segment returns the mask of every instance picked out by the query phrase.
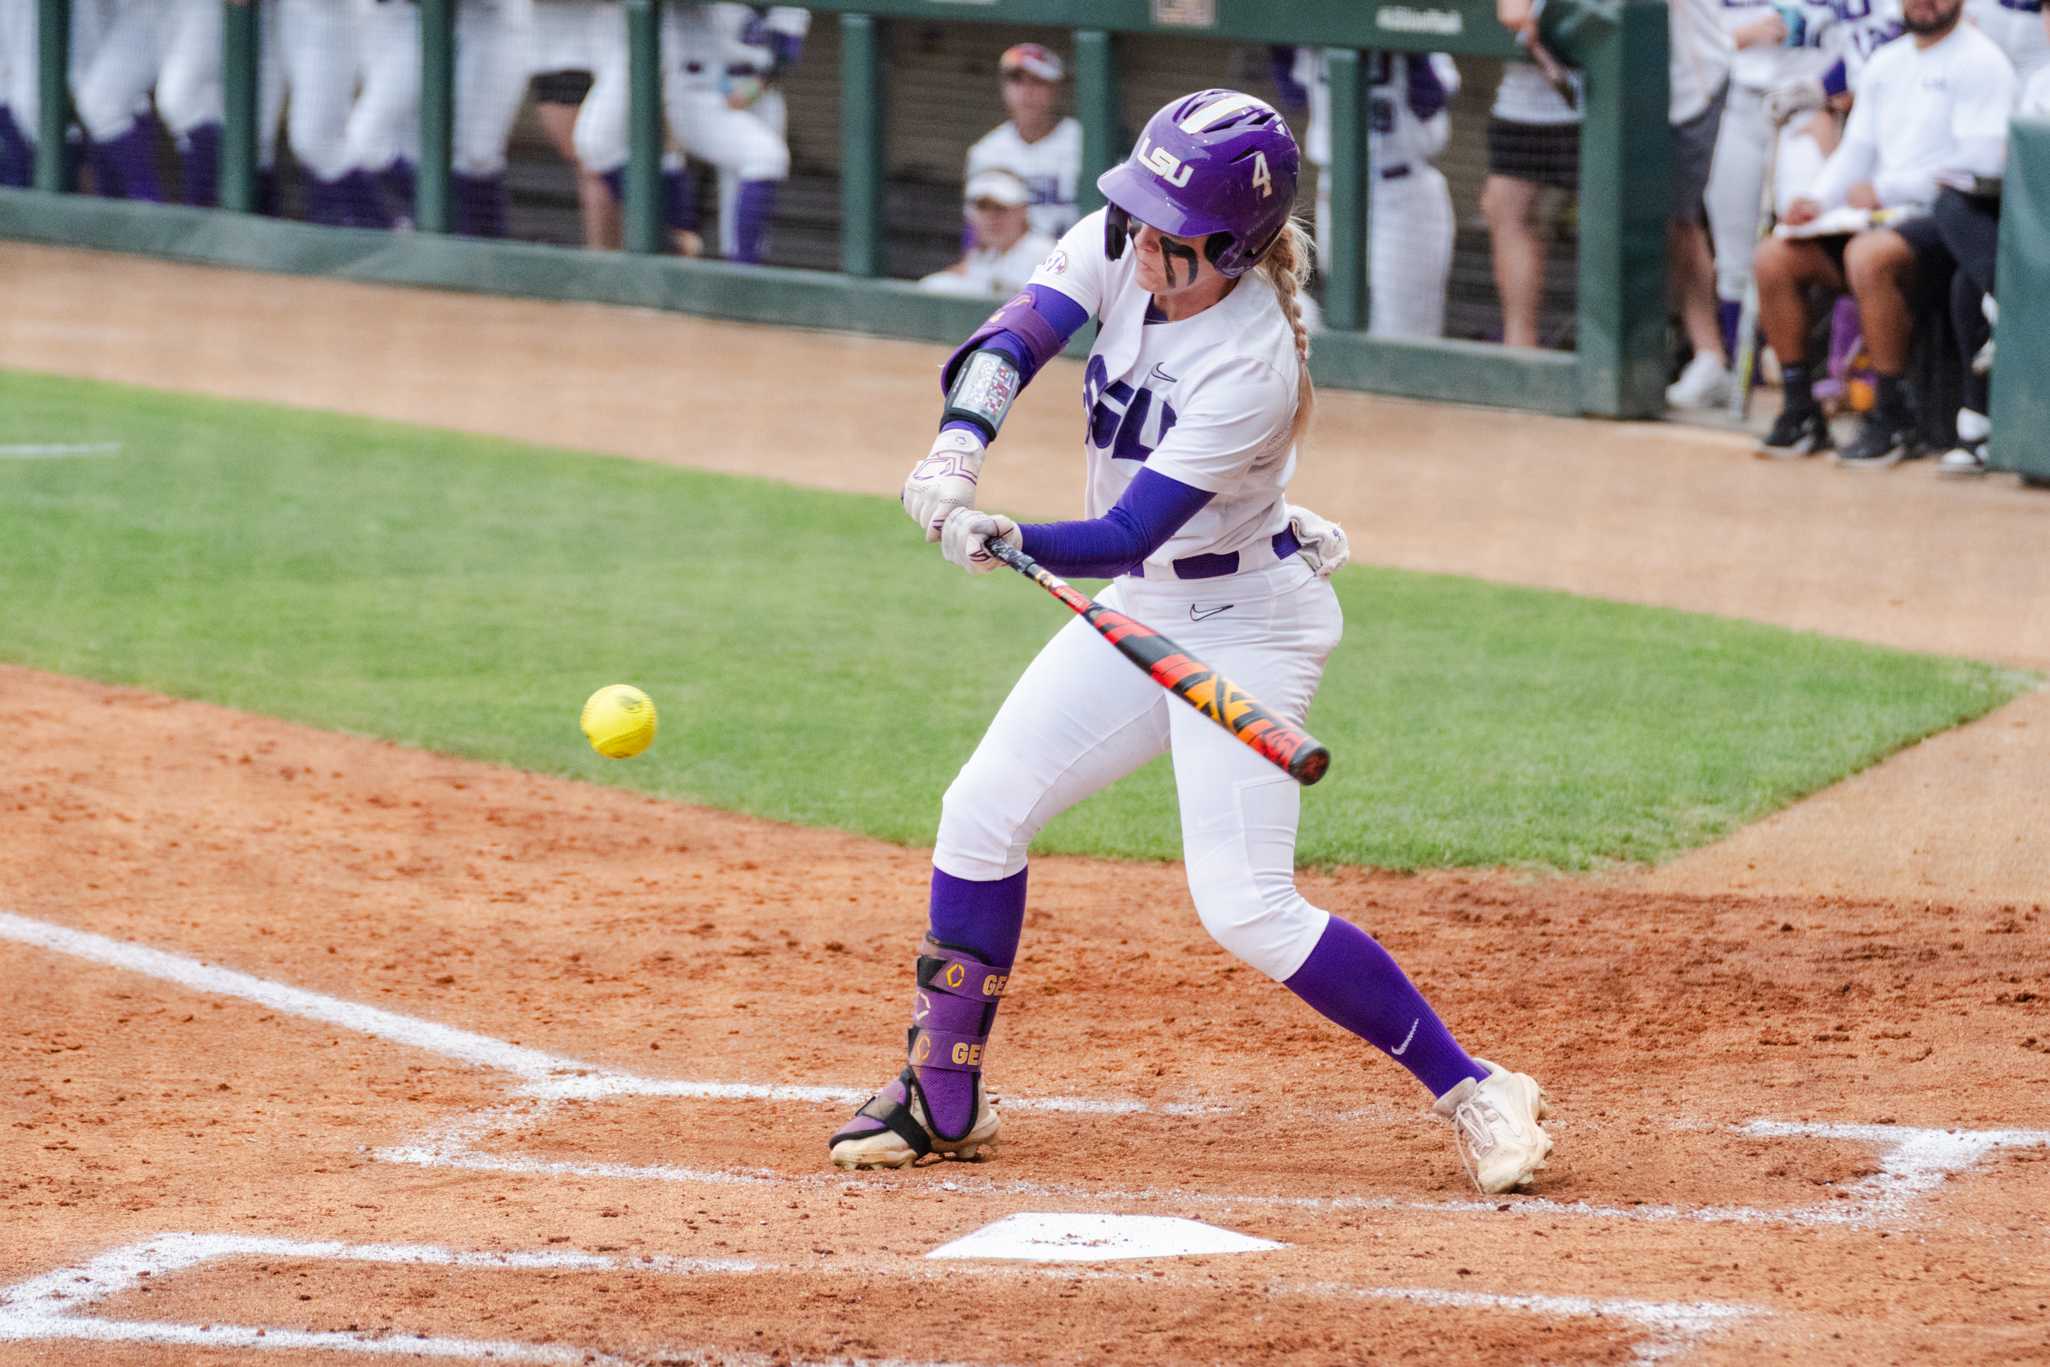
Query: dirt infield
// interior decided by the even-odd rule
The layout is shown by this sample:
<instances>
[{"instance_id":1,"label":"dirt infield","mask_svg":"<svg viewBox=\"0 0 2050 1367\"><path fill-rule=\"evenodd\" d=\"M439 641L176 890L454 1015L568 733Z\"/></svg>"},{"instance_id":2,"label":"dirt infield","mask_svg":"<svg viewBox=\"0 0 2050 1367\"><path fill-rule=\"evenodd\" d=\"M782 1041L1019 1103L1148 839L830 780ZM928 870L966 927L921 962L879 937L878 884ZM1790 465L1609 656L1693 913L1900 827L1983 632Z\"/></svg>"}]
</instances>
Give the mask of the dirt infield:
<instances>
[{"instance_id":1,"label":"dirt infield","mask_svg":"<svg viewBox=\"0 0 2050 1367\"><path fill-rule=\"evenodd\" d=\"M521 1361L1273 1362L2050 1361L2050 955L2037 783L2050 761L2050 716L2039 693L1663 871L1609 879L1349 873L1305 879L1305 891L1383 938L1469 1042L1541 1075L1560 1102L1559 1150L1535 1197L1477 1201L1415 1083L1207 941L1175 867L1037 860L1025 948L990 1073L1007 1115L994 1162L850 1177L824 1166L824 1135L891 1070L927 854L493 768L32 671L0 668L0 978L5 984L0 1363L325 1361L338 1351ZM1374 560L1628 596L2037 665L2050 663L2039 578L2043 500L2016 490L1755 467L1712 438L1328 398L1326 440L1399 420L1405 450L1319 473L1315 496L1356 524ZM0 247L0 274L35 282L0 328L0 363L340 407L331 385L416 418L434 396L335 376L352 334L331 311L371 303L397 344L376 365L439 357L459 338L485 378L518 373L550 319L560 402L531 406L518 435L763 469L848 487L898 465L896 402L921 404L928 350L626 314L287 281L223 291L216 272ZM1261 1252L1084 1263L929 1259L939 1246L1022 1212L1184 1217L1284 1245ZM798 358L820 381L873 466L799 443L776 405L713 405L703 362L629 382L600 365L710 332L736 368ZM1074 471L1056 420L1018 444L1019 507L1066 507ZM460 426L511 423L497 377L482 379ZM1891 587L1839 571L1893 557ZM325 342L295 307L329 310ZM183 346L152 330L183 317Z\"/></svg>"}]
</instances>

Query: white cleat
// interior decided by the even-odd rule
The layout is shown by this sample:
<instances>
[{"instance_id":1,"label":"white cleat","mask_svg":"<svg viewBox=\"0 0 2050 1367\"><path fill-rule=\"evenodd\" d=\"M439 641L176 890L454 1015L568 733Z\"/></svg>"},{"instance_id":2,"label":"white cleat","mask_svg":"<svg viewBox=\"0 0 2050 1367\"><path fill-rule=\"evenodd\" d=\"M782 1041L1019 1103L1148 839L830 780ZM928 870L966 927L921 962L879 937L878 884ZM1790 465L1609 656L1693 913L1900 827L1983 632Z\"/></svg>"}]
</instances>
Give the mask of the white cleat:
<instances>
[{"instance_id":1,"label":"white cleat","mask_svg":"<svg viewBox=\"0 0 2050 1367\"><path fill-rule=\"evenodd\" d=\"M1438 1099L1433 1110L1453 1121L1456 1143L1464 1168L1483 1194L1500 1194L1530 1183L1535 1173L1544 1167L1554 1143L1539 1123L1550 1111L1548 1100L1539 1084L1529 1075L1512 1072L1484 1059L1474 1059L1490 1073L1485 1080L1467 1079Z\"/></svg>"},{"instance_id":2,"label":"white cleat","mask_svg":"<svg viewBox=\"0 0 2050 1367\"><path fill-rule=\"evenodd\" d=\"M936 1136L925 1114L922 1097L916 1088L909 1088L904 1102L895 1102L888 1092L873 1099L841 1133L858 1128L863 1117L880 1118L869 1106L890 1112L883 1128L844 1137L836 1135L830 1147L831 1162L840 1169L857 1170L907 1167L931 1153L955 1161L980 1161L979 1150L996 1139L1001 1119L986 1095L980 1097L976 1122L965 1136L952 1142Z\"/></svg>"}]
</instances>

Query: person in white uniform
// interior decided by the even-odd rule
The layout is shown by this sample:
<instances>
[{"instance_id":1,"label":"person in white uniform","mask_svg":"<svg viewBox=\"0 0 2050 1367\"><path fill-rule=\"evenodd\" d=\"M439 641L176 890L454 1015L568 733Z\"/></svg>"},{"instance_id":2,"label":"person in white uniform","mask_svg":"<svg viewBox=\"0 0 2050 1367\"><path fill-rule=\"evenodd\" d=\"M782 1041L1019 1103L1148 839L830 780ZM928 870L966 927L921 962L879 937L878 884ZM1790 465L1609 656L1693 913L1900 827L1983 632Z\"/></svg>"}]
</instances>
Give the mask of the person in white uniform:
<instances>
[{"instance_id":1,"label":"person in white uniform","mask_svg":"<svg viewBox=\"0 0 2050 1367\"><path fill-rule=\"evenodd\" d=\"M1401 55L1375 52L1363 54L1368 101L1369 332L1392 337L1441 337L1456 232L1449 184L1434 163L1451 138L1448 105L1461 84L1457 67L1447 54ZM1318 172L1313 227L1319 272L1328 275L1330 268L1331 121L1328 65L1321 47L1294 48L1289 83L1302 92L1309 116L1302 151Z\"/></svg>"},{"instance_id":2,"label":"person in white uniform","mask_svg":"<svg viewBox=\"0 0 2050 1367\"><path fill-rule=\"evenodd\" d=\"M1292 214L1301 158L1284 120L1270 104L1246 93L1211 88L1173 101L1150 119L1131 157L1097 181L1108 204L1068 232L1026 289L976 331L945 367L943 430L902 489L904 509L950 562L979 573L996 565L988 544L1001 538L1060 574L1115 578L1099 601L1140 621L1174 622L1175 639L1293 724L1302 722L1343 625L1329 576L1344 560L1343 532L1286 500L1314 400L1300 299L1313 248ZM1053 816L1165 752L1173 757L1189 886L1199 919L1222 946L1407 1067L1435 1096L1477 1185L1495 1193L1529 1182L1552 1147L1539 1123L1548 1105L1535 1080L1468 1056L1386 951L1355 925L1304 900L1293 878L1301 790L1288 775L1164 691L1078 618L1057 633L1023 675L945 797L934 855L929 931L919 949L907 1067L828 1141L832 1162L844 1168L899 1167L935 1153L967 1158L997 1137L999 1118L980 1084L988 1037L1011 976L1024 914L1029 842ZM1019 390L1092 317L1099 324L1085 375L1086 519L1029 526L973 506L984 453Z\"/></svg>"},{"instance_id":3,"label":"person in white uniform","mask_svg":"<svg viewBox=\"0 0 2050 1367\"><path fill-rule=\"evenodd\" d=\"M7 0L0 4L0 185L24 187L32 183L40 126L40 62L38 6L33 0ZM69 75L74 89L88 68L111 21L110 0L73 0L70 24Z\"/></svg>"},{"instance_id":4,"label":"person in white uniform","mask_svg":"<svg viewBox=\"0 0 2050 1367\"><path fill-rule=\"evenodd\" d=\"M454 105L451 139L451 228L460 235L503 237L507 218L507 147L534 65L532 0L458 0L455 16ZM351 203L371 226L390 226L411 216L420 138L421 50L417 0L354 0L361 23L363 81L345 133ZM396 210L384 203L379 187L393 189L400 199Z\"/></svg>"},{"instance_id":5,"label":"person in white uniform","mask_svg":"<svg viewBox=\"0 0 2050 1367\"><path fill-rule=\"evenodd\" d=\"M757 106L777 68L775 32L749 5L725 3L666 5L662 29L663 105L670 136L683 153L733 176L730 210L722 213L721 234L729 259L750 263L762 261L779 185L789 176L790 154L783 132ZM604 36L600 63L576 124L575 145L584 165L604 178L615 198L623 202L625 169L628 160L630 83L623 11ZM696 233L694 198L679 162L665 167L666 218L672 231ZM766 111L780 121L780 94Z\"/></svg>"},{"instance_id":6,"label":"person in white uniform","mask_svg":"<svg viewBox=\"0 0 2050 1367\"><path fill-rule=\"evenodd\" d=\"M220 127L223 114L221 69L222 7L218 0L116 0L109 26L74 85L74 105L91 145L89 155L101 194L160 202L165 197L156 170L157 118L170 130L182 158L184 201L198 205L211 204L217 196Z\"/></svg>"},{"instance_id":7,"label":"person in white uniform","mask_svg":"<svg viewBox=\"0 0 2050 1367\"><path fill-rule=\"evenodd\" d=\"M1768 159L1778 156L1781 129L1766 116L1768 94L1797 80L1817 78L1831 64L1822 39L1834 16L1827 6L1777 0L1723 0L1722 16L1736 50L1731 62L1729 92L1716 140L1706 194L1706 206L1714 258L1718 321L1725 354L1735 354L1742 303L1750 280L1750 262L1760 227L1760 200ZM1731 381L1730 371L1706 357L1690 367L1667 392L1670 406L1686 409L1717 408L1727 403Z\"/></svg>"},{"instance_id":8,"label":"person in white uniform","mask_svg":"<svg viewBox=\"0 0 2050 1367\"><path fill-rule=\"evenodd\" d=\"M993 168L980 172L964 186L964 204L974 243L958 263L920 278L919 287L930 292L973 297L1007 297L1024 288L1038 265L1056 245L1054 239L1033 229L1029 215L1031 192L1020 177L1006 170Z\"/></svg>"},{"instance_id":9,"label":"person in white uniform","mask_svg":"<svg viewBox=\"0 0 2050 1367\"><path fill-rule=\"evenodd\" d=\"M1928 212L1942 187L1998 177L2004 169L2007 129L2017 87L2013 67L1993 40L1963 19L1963 0L1903 0L1907 38L1880 48L1865 67L1844 137L1816 182L1790 204L1780 230L1757 249L1755 260L1765 334L1781 362L1785 404L1759 453L1774 458L1814 455L1834 442L1815 399L1807 352L1810 290L1851 291L1857 302L1864 343L1877 375L1877 402L1838 459L1845 469L1884 469L1919 453L1915 413L1905 381L1916 316L1942 304L1931 288L1948 285L1954 262ZM1890 216L1882 226L1811 235L1833 209Z\"/></svg>"},{"instance_id":10,"label":"person in white uniform","mask_svg":"<svg viewBox=\"0 0 2050 1367\"><path fill-rule=\"evenodd\" d=\"M985 170L1002 169L1022 177L1032 195L1030 214L1033 230L1056 240L1075 223L1082 152L1082 129L1078 119L1057 114L1060 89L1067 71L1059 56L1039 43L1021 43L1008 48L999 59L1002 98L1009 118L974 142L967 152L965 178L971 180Z\"/></svg>"},{"instance_id":11,"label":"person in white uniform","mask_svg":"<svg viewBox=\"0 0 2050 1367\"><path fill-rule=\"evenodd\" d=\"M2040 71L2050 66L2050 32L2046 32L2041 0L1967 0L1967 18L1974 23L2007 55L2024 87Z\"/></svg>"}]
</instances>

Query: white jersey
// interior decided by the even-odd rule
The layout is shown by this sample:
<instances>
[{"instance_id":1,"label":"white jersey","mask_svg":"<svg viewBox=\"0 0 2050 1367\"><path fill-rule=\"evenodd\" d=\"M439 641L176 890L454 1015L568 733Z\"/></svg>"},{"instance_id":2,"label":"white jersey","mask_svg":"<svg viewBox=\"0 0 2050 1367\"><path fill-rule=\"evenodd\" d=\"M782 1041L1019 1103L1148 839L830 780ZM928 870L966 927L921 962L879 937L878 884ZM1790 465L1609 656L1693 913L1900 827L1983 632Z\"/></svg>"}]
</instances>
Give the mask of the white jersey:
<instances>
[{"instance_id":1,"label":"white jersey","mask_svg":"<svg viewBox=\"0 0 2050 1367\"><path fill-rule=\"evenodd\" d=\"M1503 72L1491 110L1492 117L1511 123L1543 126L1579 123L1585 104L1584 82L1578 70L1569 70L1569 79L1575 94L1574 102L1569 106L1536 66L1520 62L1504 63Z\"/></svg>"},{"instance_id":2,"label":"white jersey","mask_svg":"<svg viewBox=\"0 0 2050 1367\"><path fill-rule=\"evenodd\" d=\"M2009 58L2022 80L2026 81L2050 63L2050 33L2046 33L2043 21L2041 0L1966 0L1967 17L1982 29Z\"/></svg>"},{"instance_id":3,"label":"white jersey","mask_svg":"<svg viewBox=\"0 0 2050 1367\"><path fill-rule=\"evenodd\" d=\"M1836 13L1827 3L1797 3L1782 5L1772 0L1721 0L1723 24L1735 40L1736 32L1785 8L1796 12L1801 31L1787 35L1794 44L1758 44L1733 49L1729 78L1734 85L1757 91L1770 91L1790 82L1818 76L1834 60L1824 49L1826 31L1835 23Z\"/></svg>"},{"instance_id":4,"label":"white jersey","mask_svg":"<svg viewBox=\"0 0 2050 1367\"><path fill-rule=\"evenodd\" d=\"M2050 119L2050 67L2046 67L2034 73L2024 88L2016 112L2019 117L2038 119Z\"/></svg>"},{"instance_id":5,"label":"white jersey","mask_svg":"<svg viewBox=\"0 0 2050 1367\"><path fill-rule=\"evenodd\" d=\"M919 287L930 292L979 297L1004 298L1015 294L1024 288L1038 266L1056 246L1054 239L1036 231L1027 231L1011 248L1001 251L978 246L968 251L959 268L936 272L919 279Z\"/></svg>"},{"instance_id":6,"label":"white jersey","mask_svg":"<svg viewBox=\"0 0 2050 1367\"><path fill-rule=\"evenodd\" d=\"M989 169L1007 170L1023 180L1032 196L1028 210L1033 230L1057 239L1077 221L1077 192L1082 160L1082 128L1077 118L1063 117L1049 134L1035 142L1027 142L1009 120L976 141L967 152L964 182Z\"/></svg>"},{"instance_id":7,"label":"white jersey","mask_svg":"<svg viewBox=\"0 0 2050 1367\"><path fill-rule=\"evenodd\" d=\"M1966 183L1972 176L1999 177L2004 168L2007 125L2015 101L2016 79L2012 65L1993 42L1971 24L1961 23L1950 35L1925 50L1909 38L1882 47L1866 66L1843 140L1823 169L1814 194L1825 209L1840 206L1853 185L1870 180L1882 207L1923 209L1934 202L1940 184Z\"/></svg>"},{"instance_id":8,"label":"white jersey","mask_svg":"<svg viewBox=\"0 0 2050 1367\"><path fill-rule=\"evenodd\" d=\"M1733 45L1723 25L1719 0L1669 0L1670 91L1669 122L1678 125L1701 116L1728 82Z\"/></svg>"},{"instance_id":9,"label":"white jersey","mask_svg":"<svg viewBox=\"0 0 2050 1367\"><path fill-rule=\"evenodd\" d=\"M1102 517L1114 506L1142 467L1215 495L1147 561L1149 576L1173 577L1171 562L1191 555L1232 553L1260 547L1288 525L1284 492L1296 466L1292 429L1299 375L1294 336L1271 286L1260 272L1247 272L1218 304L1179 322L1148 322L1152 297L1136 280L1137 252L1129 247L1116 262L1104 257L1104 209L1074 226L1029 282L1053 289L1075 301L1101 324L1086 367L1084 402L1088 412L1086 517Z\"/></svg>"},{"instance_id":10,"label":"white jersey","mask_svg":"<svg viewBox=\"0 0 2050 1367\"><path fill-rule=\"evenodd\" d=\"M1829 0L1836 19L1824 35L1824 51L1845 64L1847 88L1855 92L1861 84L1864 66L1882 46L1898 38L1903 33L1899 0Z\"/></svg>"},{"instance_id":11,"label":"white jersey","mask_svg":"<svg viewBox=\"0 0 2050 1367\"><path fill-rule=\"evenodd\" d=\"M767 75L774 67L774 52L768 44L761 18L751 6L739 3L683 4L665 6L664 46L673 44L676 51L664 51L664 61L680 91L718 90L735 77Z\"/></svg>"},{"instance_id":12,"label":"white jersey","mask_svg":"<svg viewBox=\"0 0 2050 1367\"><path fill-rule=\"evenodd\" d=\"M1363 53L1369 101L1369 162L1379 171L1434 161L1449 140L1449 119L1445 106L1460 87L1459 71L1449 55L1409 57L1381 52ZM1330 165L1331 107L1328 66L1322 47L1297 47L1291 77L1308 92L1308 124L1301 148L1311 164L1322 167Z\"/></svg>"}]
</instances>

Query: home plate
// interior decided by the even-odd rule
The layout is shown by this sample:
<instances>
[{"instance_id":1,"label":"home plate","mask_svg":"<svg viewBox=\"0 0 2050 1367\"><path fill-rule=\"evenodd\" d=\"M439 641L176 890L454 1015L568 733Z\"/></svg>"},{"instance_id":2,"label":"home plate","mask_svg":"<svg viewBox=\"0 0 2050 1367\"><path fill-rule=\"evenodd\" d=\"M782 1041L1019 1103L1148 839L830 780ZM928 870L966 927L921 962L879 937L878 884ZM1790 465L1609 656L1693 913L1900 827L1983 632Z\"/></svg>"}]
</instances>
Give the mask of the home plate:
<instances>
[{"instance_id":1,"label":"home plate","mask_svg":"<svg viewBox=\"0 0 2050 1367\"><path fill-rule=\"evenodd\" d=\"M1015 1213L931 1251L929 1259L1007 1259L1046 1262L1076 1262L1243 1253L1283 1248L1281 1243L1248 1236L1186 1218L1143 1215L1038 1213Z\"/></svg>"}]
</instances>

